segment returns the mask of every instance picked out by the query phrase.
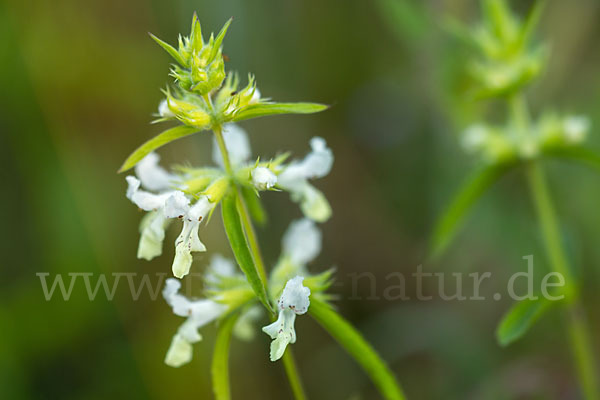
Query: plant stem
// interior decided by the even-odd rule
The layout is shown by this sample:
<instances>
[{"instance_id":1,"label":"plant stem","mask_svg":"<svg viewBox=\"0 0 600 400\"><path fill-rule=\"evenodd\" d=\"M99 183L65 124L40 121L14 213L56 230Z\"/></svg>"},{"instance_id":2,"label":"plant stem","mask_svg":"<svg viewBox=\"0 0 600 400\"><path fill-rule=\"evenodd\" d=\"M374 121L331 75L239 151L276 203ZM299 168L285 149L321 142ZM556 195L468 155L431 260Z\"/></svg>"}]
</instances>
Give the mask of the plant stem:
<instances>
[{"instance_id":1,"label":"plant stem","mask_svg":"<svg viewBox=\"0 0 600 400\"><path fill-rule=\"evenodd\" d=\"M303 388L302 382L300 380L294 356L291 348L289 346L284 353L282 360L293 393L296 400L306 400L307 398Z\"/></svg>"},{"instance_id":2,"label":"plant stem","mask_svg":"<svg viewBox=\"0 0 600 400\"><path fill-rule=\"evenodd\" d=\"M242 225L245 231L254 262L264 287L267 288L267 280L265 267L260 248L250 216L238 185L236 183L235 187L237 194L238 208L241 218ZM284 367L293 393L296 400L307 400L294 358L289 347L285 352L283 358ZM213 128L213 129L223 160L227 174L233 177L233 171L228 153L223 136L222 129L219 125Z\"/></svg>"},{"instance_id":3,"label":"plant stem","mask_svg":"<svg viewBox=\"0 0 600 400\"><path fill-rule=\"evenodd\" d=\"M539 161L533 160L527 166L526 173L531 193L543 236L545 249L553 271L563 275L565 283L565 297L567 301L566 320L566 328L571 349L576 365L578 375L585 399L590 400L600 400L599 374L593 355L594 351L587 321L580 302L579 287L573 275L561 240L560 229L543 170ZM510 104L513 118L516 126L523 138L529 133L530 127L529 116L525 99L521 94L511 98Z\"/></svg>"}]
</instances>

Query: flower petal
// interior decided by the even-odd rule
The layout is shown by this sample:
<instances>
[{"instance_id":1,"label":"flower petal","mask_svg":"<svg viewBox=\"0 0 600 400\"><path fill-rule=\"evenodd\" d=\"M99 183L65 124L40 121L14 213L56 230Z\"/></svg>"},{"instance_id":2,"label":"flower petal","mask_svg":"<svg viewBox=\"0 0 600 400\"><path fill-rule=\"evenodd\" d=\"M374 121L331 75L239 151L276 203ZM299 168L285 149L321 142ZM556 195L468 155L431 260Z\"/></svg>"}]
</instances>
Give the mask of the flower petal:
<instances>
[{"instance_id":1,"label":"flower petal","mask_svg":"<svg viewBox=\"0 0 600 400\"><path fill-rule=\"evenodd\" d=\"M321 250L321 245L322 237L320 231L312 220L305 218L292 222L284 235L282 242L283 253L289 257L294 264L298 266L305 265L315 259Z\"/></svg>"},{"instance_id":2,"label":"flower petal","mask_svg":"<svg viewBox=\"0 0 600 400\"><path fill-rule=\"evenodd\" d=\"M222 132L225 143L225 146L229 154L230 161L233 166L237 166L249 160L251 156L251 151L247 133L242 128L235 124L224 124ZM216 138L213 138L213 161L219 166L224 167L224 164L221 152L217 143Z\"/></svg>"}]
</instances>

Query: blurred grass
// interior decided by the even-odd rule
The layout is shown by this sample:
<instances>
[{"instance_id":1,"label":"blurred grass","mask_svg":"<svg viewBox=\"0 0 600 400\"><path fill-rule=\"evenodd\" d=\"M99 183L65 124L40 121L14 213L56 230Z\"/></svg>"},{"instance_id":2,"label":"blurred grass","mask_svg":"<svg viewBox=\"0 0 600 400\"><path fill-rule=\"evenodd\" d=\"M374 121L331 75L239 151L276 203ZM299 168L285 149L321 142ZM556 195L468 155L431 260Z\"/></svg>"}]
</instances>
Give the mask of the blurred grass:
<instances>
[{"instance_id":1,"label":"blurred grass","mask_svg":"<svg viewBox=\"0 0 600 400\"><path fill-rule=\"evenodd\" d=\"M133 301L122 287L113 300L89 301L82 287L76 288L71 301L44 301L37 272L63 273L168 272L172 250L167 244L164 256L149 263L135 260L139 215L124 197L125 180L114 172L133 148L161 129L148 124L167 80L168 58L147 36L147 30L173 42L178 32L187 30L192 12L198 10L205 32L217 29L230 15L236 17L224 46L232 70L255 72L262 94L281 100L311 100L335 105L328 113L307 117L280 117L246 123L255 153L266 156L284 148L302 157L312 134L326 137L337 157L332 175L317 183L333 203L334 219L324 226L324 252L314 269L337 265L342 312L363 331L401 379L410 398L568 398L574 379L552 317L544 318L523 341L503 351L495 345L493 331L510 302L426 302L352 301L350 273L370 270L376 274L380 288L391 271L410 273L423 261L431 225L471 164L456 146L456 134L482 105L465 102L464 48L442 28L446 15L473 22L478 14L475 2L465 1L266 1L100 1L20 2L8 0L0 4L0 169L5 188L0 199L2 267L0 299L0 392L5 399L89 399L115 397L167 399L179 397L208 398L211 394L209 371L213 332L208 328L191 365L174 371L163 365L163 357L179 321L161 301ZM536 226L522 179L512 174L481 201L452 250L439 264L425 266L432 271L491 271L498 277L485 292L494 294L511 273L522 269L521 255L532 254L544 264ZM599 4L591 0L550 3L542 20L542 34L552 42L552 60L543 80L531 90L534 110L551 103L561 110L590 114L595 126L600 126ZM598 304L599 181L594 172L553 162L552 186L584 284L589 312ZM314 323L299 320L298 360L311 398L346 399L361 392L363 398L377 398L366 378ZM232 360L233 398L289 398L282 367L267 362L268 338L259 335L252 346L234 341ZM279 238L290 220L301 214L286 196L265 196L271 225L259 231L268 263L273 264L279 252ZM210 137L195 136L160 151L167 163L183 156L202 165L210 157ZM228 253L223 231L215 222L202 233L209 249ZM593 131L590 144L598 149L600 140ZM200 256L194 267L200 270L207 257ZM600 331L598 316L592 314L596 334ZM360 295L369 296L369 286L360 286Z\"/></svg>"}]
</instances>

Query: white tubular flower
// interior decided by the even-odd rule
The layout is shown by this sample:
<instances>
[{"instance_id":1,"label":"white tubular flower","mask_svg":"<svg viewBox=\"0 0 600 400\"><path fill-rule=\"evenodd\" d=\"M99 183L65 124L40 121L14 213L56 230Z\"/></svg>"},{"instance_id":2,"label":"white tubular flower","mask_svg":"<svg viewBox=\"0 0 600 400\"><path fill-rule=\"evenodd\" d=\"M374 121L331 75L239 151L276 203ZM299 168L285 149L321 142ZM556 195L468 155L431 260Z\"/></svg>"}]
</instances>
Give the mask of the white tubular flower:
<instances>
[{"instance_id":1,"label":"white tubular flower","mask_svg":"<svg viewBox=\"0 0 600 400\"><path fill-rule=\"evenodd\" d=\"M141 182L135 176L127 176L126 179L128 186L126 197L139 207L141 209L145 211L155 211L163 208L166 200L175 192L168 192L157 194L151 193L140 189Z\"/></svg>"},{"instance_id":2,"label":"white tubular flower","mask_svg":"<svg viewBox=\"0 0 600 400\"><path fill-rule=\"evenodd\" d=\"M135 169L136 175L141 182L142 187L148 190L155 191L159 191L166 190L172 187L176 176L169 173L163 168L159 164L160 157L156 152L151 152L138 163L136 164Z\"/></svg>"},{"instance_id":3,"label":"white tubular flower","mask_svg":"<svg viewBox=\"0 0 600 400\"><path fill-rule=\"evenodd\" d=\"M153 211L144 216L140 225L140 239L138 247L137 258L150 260L162 254L162 246L165 235L165 230L169 222L169 220L165 217L163 212L159 211Z\"/></svg>"},{"instance_id":4,"label":"white tubular flower","mask_svg":"<svg viewBox=\"0 0 600 400\"><path fill-rule=\"evenodd\" d=\"M468 127L464 132L461 139L461 144L464 150L468 153L474 153L480 150L485 147L487 140L489 136L489 132L487 128L483 125L479 124L475 124Z\"/></svg>"},{"instance_id":5,"label":"white tubular flower","mask_svg":"<svg viewBox=\"0 0 600 400\"><path fill-rule=\"evenodd\" d=\"M570 116L564 119L563 126L565 137L568 143L574 144L578 144L584 141L586 137L591 125L590 121L587 117L583 116Z\"/></svg>"},{"instance_id":6,"label":"white tubular flower","mask_svg":"<svg viewBox=\"0 0 600 400\"><path fill-rule=\"evenodd\" d=\"M183 227L182 231L175 242L176 248L176 252L172 267L173 273L177 278L182 278L189 273L193 261L192 252L201 252L206 251L206 248L197 235L201 221L207 216L214 206L209 200L207 196L201 196L193 206L189 207L189 200L180 191L181 195L174 195L170 197L165 208L165 215L170 218L177 217L183 219Z\"/></svg>"},{"instance_id":7,"label":"white tubular flower","mask_svg":"<svg viewBox=\"0 0 600 400\"><path fill-rule=\"evenodd\" d=\"M325 140L319 137L313 137L310 142L312 150L302 161L293 162L279 174L277 185L283 189L291 193L292 200L300 203L300 206L305 216L318 222L323 222L331 216L331 209L324 195L309 183L307 179L320 178L326 175L330 172L334 159L333 154L329 148L327 148Z\"/></svg>"},{"instance_id":8,"label":"white tubular flower","mask_svg":"<svg viewBox=\"0 0 600 400\"><path fill-rule=\"evenodd\" d=\"M302 285L304 278L300 276L296 276L288 281L278 302L279 313L278 318L275 322L261 329L273 339L270 349L270 361L276 361L282 357L288 344L296 342L296 335L294 325L296 315L300 315L306 313L310 304L309 295L310 297L310 289Z\"/></svg>"},{"instance_id":9,"label":"white tubular flower","mask_svg":"<svg viewBox=\"0 0 600 400\"><path fill-rule=\"evenodd\" d=\"M251 156L251 151L247 133L242 128L235 124L230 123L223 126L222 134L232 167L238 166L248 161ZM216 138L213 138L213 161L219 166L224 167L224 163L221 152L217 143Z\"/></svg>"},{"instance_id":10,"label":"white tubular flower","mask_svg":"<svg viewBox=\"0 0 600 400\"><path fill-rule=\"evenodd\" d=\"M248 104L250 105L259 103L261 98L261 94L258 88L254 87L254 92L251 99Z\"/></svg>"},{"instance_id":11,"label":"white tubular flower","mask_svg":"<svg viewBox=\"0 0 600 400\"><path fill-rule=\"evenodd\" d=\"M321 246L322 236L320 231L312 220L305 218L291 223L282 240L282 248L283 254L287 256L293 264L300 266L306 265L317 257L321 250Z\"/></svg>"},{"instance_id":12,"label":"white tubular flower","mask_svg":"<svg viewBox=\"0 0 600 400\"><path fill-rule=\"evenodd\" d=\"M170 109L168 105L168 101L165 97L159 104L158 109L159 115L163 118L168 118L175 117L175 115Z\"/></svg>"},{"instance_id":13,"label":"white tubular flower","mask_svg":"<svg viewBox=\"0 0 600 400\"><path fill-rule=\"evenodd\" d=\"M185 322L180 326L176 334L173 338L165 359L166 364L173 367L178 367L187 363L192 360L192 344L201 341L202 337L197 330L218 318L226 312L227 306L215 302L207 299L192 301L179 293L182 284L176 279L171 278L166 281L165 287L163 290L163 296L168 304L172 307L174 314L187 318Z\"/></svg>"},{"instance_id":14,"label":"white tubular flower","mask_svg":"<svg viewBox=\"0 0 600 400\"><path fill-rule=\"evenodd\" d=\"M259 166L259 167L254 168L251 172L252 183L257 190L262 190L262 191L270 189L277 184L277 176L268 168Z\"/></svg>"}]
</instances>

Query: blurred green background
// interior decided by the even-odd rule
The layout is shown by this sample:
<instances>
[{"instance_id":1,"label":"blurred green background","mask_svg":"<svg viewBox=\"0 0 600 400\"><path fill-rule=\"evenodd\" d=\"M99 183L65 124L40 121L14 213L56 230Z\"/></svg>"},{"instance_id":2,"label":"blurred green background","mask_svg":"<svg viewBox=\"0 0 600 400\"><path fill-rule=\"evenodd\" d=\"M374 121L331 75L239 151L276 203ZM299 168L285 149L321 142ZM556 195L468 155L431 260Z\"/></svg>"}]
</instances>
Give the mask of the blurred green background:
<instances>
[{"instance_id":1,"label":"blurred green background","mask_svg":"<svg viewBox=\"0 0 600 400\"><path fill-rule=\"evenodd\" d=\"M194 362L177 370L165 366L162 360L180 320L162 300L132 299L126 285L120 285L112 302L101 296L90 302L82 285L76 285L70 300L45 301L37 272L62 273L169 272L173 248L167 245L163 256L150 262L135 259L140 215L125 197L124 176L115 173L124 158L139 144L162 129L149 123L167 80L169 58L145 33L149 31L173 44L179 31L187 34L193 11L197 11L205 33L219 29L228 17L235 16L224 46L231 70L255 73L262 94L280 101L310 100L334 105L328 112L311 116L285 116L246 122L255 154L269 156L283 149L303 157L313 134L326 138L337 159L331 175L315 184L327 194L335 215L324 227L324 250L312 271L337 265L339 310L359 328L387 360L411 399L573 399L579 396L558 314L547 315L524 339L505 350L496 346L494 328L511 301L391 301L370 299L370 283L362 280L353 299L352 273L374 272L378 294L387 286L386 275L397 270L409 275L420 263L431 272L492 271L495 279L481 289L485 296L500 290L511 274L526 267L521 257L532 253L543 272L546 265L526 187L519 173L511 174L482 199L449 252L435 264L427 262L427 242L434 221L473 164L458 147L457 134L483 107L466 99L467 78L463 66L468 50L443 28L448 15L468 23L479 20L478 1L339 0L163 1L151 0L59 1L5 0L0 3L0 172L5 189L0 199L2 265L0 283L0 399L210 398L210 360L214 327L203 329L205 340L195 346ZM549 1L538 34L552 44L550 66L529 93L534 113L545 107L590 115L594 128L600 125L600 3L594 0ZM599 289L600 182L596 174L580 167L551 163L552 186L573 259L584 282L585 301L596 339L600 336ZM370 399L379 396L359 368L309 317L297 320L298 342L294 347L309 396L316 399ZM268 362L268 336L259 333L253 343L233 342L232 362L233 398L278 399L291 397L281 365ZM269 265L277 261L281 233L300 212L287 195L264 195L271 223L258 231ZM204 134L181 140L159 151L165 163L185 159L199 165L210 162L211 137ZM200 234L210 250L230 255L220 224L213 222ZM512 1L522 16L532 1ZM199 272L209 258L198 254L194 267ZM600 148L598 135L591 134L591 147ZM434 294L435 284L424 289Z\"/></svg>"}]
</instances>

